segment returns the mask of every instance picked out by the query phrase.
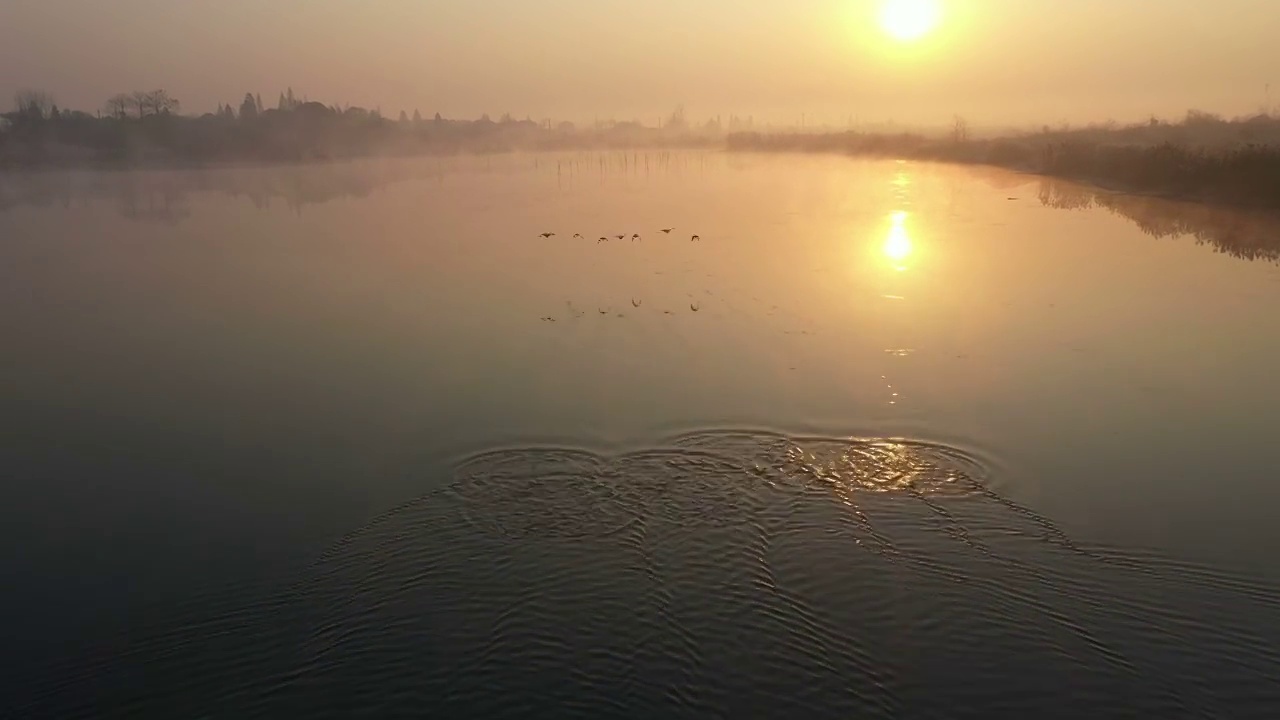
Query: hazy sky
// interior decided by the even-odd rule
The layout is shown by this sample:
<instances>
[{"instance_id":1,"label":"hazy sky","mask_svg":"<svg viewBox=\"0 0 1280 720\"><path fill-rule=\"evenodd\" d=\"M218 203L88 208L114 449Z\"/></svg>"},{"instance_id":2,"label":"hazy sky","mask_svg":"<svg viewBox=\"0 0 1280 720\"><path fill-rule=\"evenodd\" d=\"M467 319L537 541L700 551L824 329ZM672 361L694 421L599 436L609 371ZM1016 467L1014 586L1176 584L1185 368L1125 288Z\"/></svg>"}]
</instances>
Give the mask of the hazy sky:
<instances>
[{"instance_id":1,"label":"hazy sky","mask_svg":"<svg viewBox=\"0 0 1280 720\"><path fill-rule=\"evenodd\" d=\"M891 42L876 23L879 0L0 0L0 103L24 86L47 90L63 107L96 110L113 92L164 87L180 99L186 112L203 112L254 91L270 106L285 85L322 102L377 107L392 115L403 109L468 118L484 113L580 120L594 117L652 121L682 102L694 118L736 113L789 122L806 113L809 119L939 123L959 112L977 124L1139 119L1151 113L1175 117L1191 106L1232 115L1257 111L1266 101L1265 85L1275 82L1271 103L1280 103L1280 0L940 0L945 18L937 30L913 45Z\"/></svg>"}]
</instances>

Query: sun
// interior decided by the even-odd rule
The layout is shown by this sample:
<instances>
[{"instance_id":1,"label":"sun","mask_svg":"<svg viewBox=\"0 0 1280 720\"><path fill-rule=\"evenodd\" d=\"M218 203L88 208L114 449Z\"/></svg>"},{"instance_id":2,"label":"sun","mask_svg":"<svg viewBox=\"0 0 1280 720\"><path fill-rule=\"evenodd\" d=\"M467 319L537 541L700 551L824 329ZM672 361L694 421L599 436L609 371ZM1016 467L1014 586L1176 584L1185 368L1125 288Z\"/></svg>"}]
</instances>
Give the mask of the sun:
<instances>
[{"instance_id":1,"label":"sun","mask_svg":"<svg viewBox=\"0 0 1280 720\"><path fill-rule=\"evenodd\" d=\"M919 39L931 32L941 21L941 8L938 0L884 0L880 13L880 25L883 31L898 41L907 42Z\"/></svg>"}]
</instances>

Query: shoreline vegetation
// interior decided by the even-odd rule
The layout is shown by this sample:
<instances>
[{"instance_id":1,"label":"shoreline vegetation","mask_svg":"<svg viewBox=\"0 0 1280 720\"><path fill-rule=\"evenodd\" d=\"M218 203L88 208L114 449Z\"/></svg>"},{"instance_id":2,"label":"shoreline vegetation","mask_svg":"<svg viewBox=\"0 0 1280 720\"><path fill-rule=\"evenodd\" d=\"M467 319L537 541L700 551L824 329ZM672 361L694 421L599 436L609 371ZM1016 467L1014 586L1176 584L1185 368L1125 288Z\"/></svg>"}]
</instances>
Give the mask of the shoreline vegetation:
<instances>
[{"instance_id":1,"label":"shoreline vegetation","mask_svg":"<svg viewBox=\"0 0 1280 720\"><path fill-rule=\"evenodd\" d=\"M63 111L43 92L25 91L15 94L13 112L0 113L0 171L57 168L197 167L215 165L318 162L373 157L475 154L529 151L682 148L722 149L732 152L806 152L984 165L1072 180L1119 191L1280 211L1280 117L1265 113L1232 120L1193 110L1177 123L1156 119L1128 126L1109 124L1072 129L1067 127L991 137L976 137L962 118L955 118L949 131L938 133L776 130L757 131L752 120L733 117L724 125L718 117L696 125L678 108L655 127L635 122L598 122L589 127L513 118L457 120L400 113L398 119L385 118L378 109L333 106L295 97L291 89L280 94L276 107L265 109L260 96L247 93L238 107L221 104L216 112L196 116L179 114L180 102L163 90L115 95L97 112Z\"/></svg>"},{"instance_id":2,"label":"shoreline vegetation","mask_svg":"<svg viewBox=\"0 0 1280 720\"><path fill-rule=\"evenodd\" d=\"M385 118L379 109L332 105L297 98L291 89L281 93L276 107L265 108L259 95L246 94L239 106L220 105L217 111L196 116L180 114L180 103L163 90L114 95L103 109L93 113L61 110L45 93L26 91L16 94L13 112L0 113L0 170L86 167L109 168L162 167L323 162L362 158L592 149L699 148L723 147L724 133L717 119L694 127L679 107L656 128L636 122L599 122L589 127L503 116L495 120L486 115L474 120L446 119L438 113L429 118L400 111L398 119Z\"/></svg>"},{"instance_id":3,"label":"shoreline vegetation","mask_svg":"<svg viewBox=\"0 0 1280 720\"><path fill-rule=\"evenodd\" d=\"M818 133L733 133L726 138L726 147L732 151L793 152L817 152L991 166L1085 183L1108 190L1280 211L1280 118L1265 114L1230 121L1192 110L1179 124L1152 119L1142 124L1120 127L1110 124L1096 127L1052 129L1045 127L1040 132L987 138L971 138L964 120L957 119L950 134L930 137L922 134Z\"/></svg>"}]
</instances>

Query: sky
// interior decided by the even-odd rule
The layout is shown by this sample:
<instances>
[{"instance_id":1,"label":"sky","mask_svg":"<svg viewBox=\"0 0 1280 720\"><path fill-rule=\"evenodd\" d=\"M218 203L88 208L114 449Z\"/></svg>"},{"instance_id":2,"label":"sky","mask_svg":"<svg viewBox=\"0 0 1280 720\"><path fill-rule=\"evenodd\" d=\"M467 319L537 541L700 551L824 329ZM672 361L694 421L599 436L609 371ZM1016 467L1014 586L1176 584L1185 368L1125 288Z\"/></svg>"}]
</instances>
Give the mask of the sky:
<instances>
[{"instance_id":1,"label":"sky","mask_svg":"<svg viewBox=\"0 0 1280 720\"><path fill-rule=\"evenodd\" d=\"M864 123L945 124L957 113L977 127L1143 120L1151 115L1180 118L1191 107L1231 116L1252 113L1280 101L1280 0L938 0L942 17L934 30L914 42L896 41L878 23L881 0L0 0L0 105L22 88L44 89L63 107L96 111L115 92L164 88L182 101L184 113L211 111L221 102L238 104L248 90L272 105L284 87L321 102L455 117L512 116L583 122L594 118L653 122L681 104L692 119L736 114L779 124Z\"/></svg>"}]
</instances>

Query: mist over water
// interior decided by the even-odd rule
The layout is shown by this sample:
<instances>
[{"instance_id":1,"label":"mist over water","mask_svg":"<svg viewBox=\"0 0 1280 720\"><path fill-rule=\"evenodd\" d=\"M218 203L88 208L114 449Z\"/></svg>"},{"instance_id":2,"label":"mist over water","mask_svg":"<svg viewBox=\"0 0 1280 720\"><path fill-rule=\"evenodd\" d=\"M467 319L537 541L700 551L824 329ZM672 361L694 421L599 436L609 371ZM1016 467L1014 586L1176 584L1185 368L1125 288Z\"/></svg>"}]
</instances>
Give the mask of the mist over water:
<instances>
[{"instance_id":1,"label":"mist over water","mask_svg":"<svg viewBox=\"0 0 1280 720\"><path fill-rule=\"evenodd\" d=\"M1004 171L834 157L641 150L434 158L196 171L60 172L0 175L0 372L0 555L6 647L22 666L0 682L0 705L22 717L372 715L692 716L710 714L826 717L989 716L994 713L1264 717L1280 698L1280 578L1273 566L1276 447L1269 429L1280 425L1280 274L1275 216L1096 190Z\"/></svg>"}]
</instances>

